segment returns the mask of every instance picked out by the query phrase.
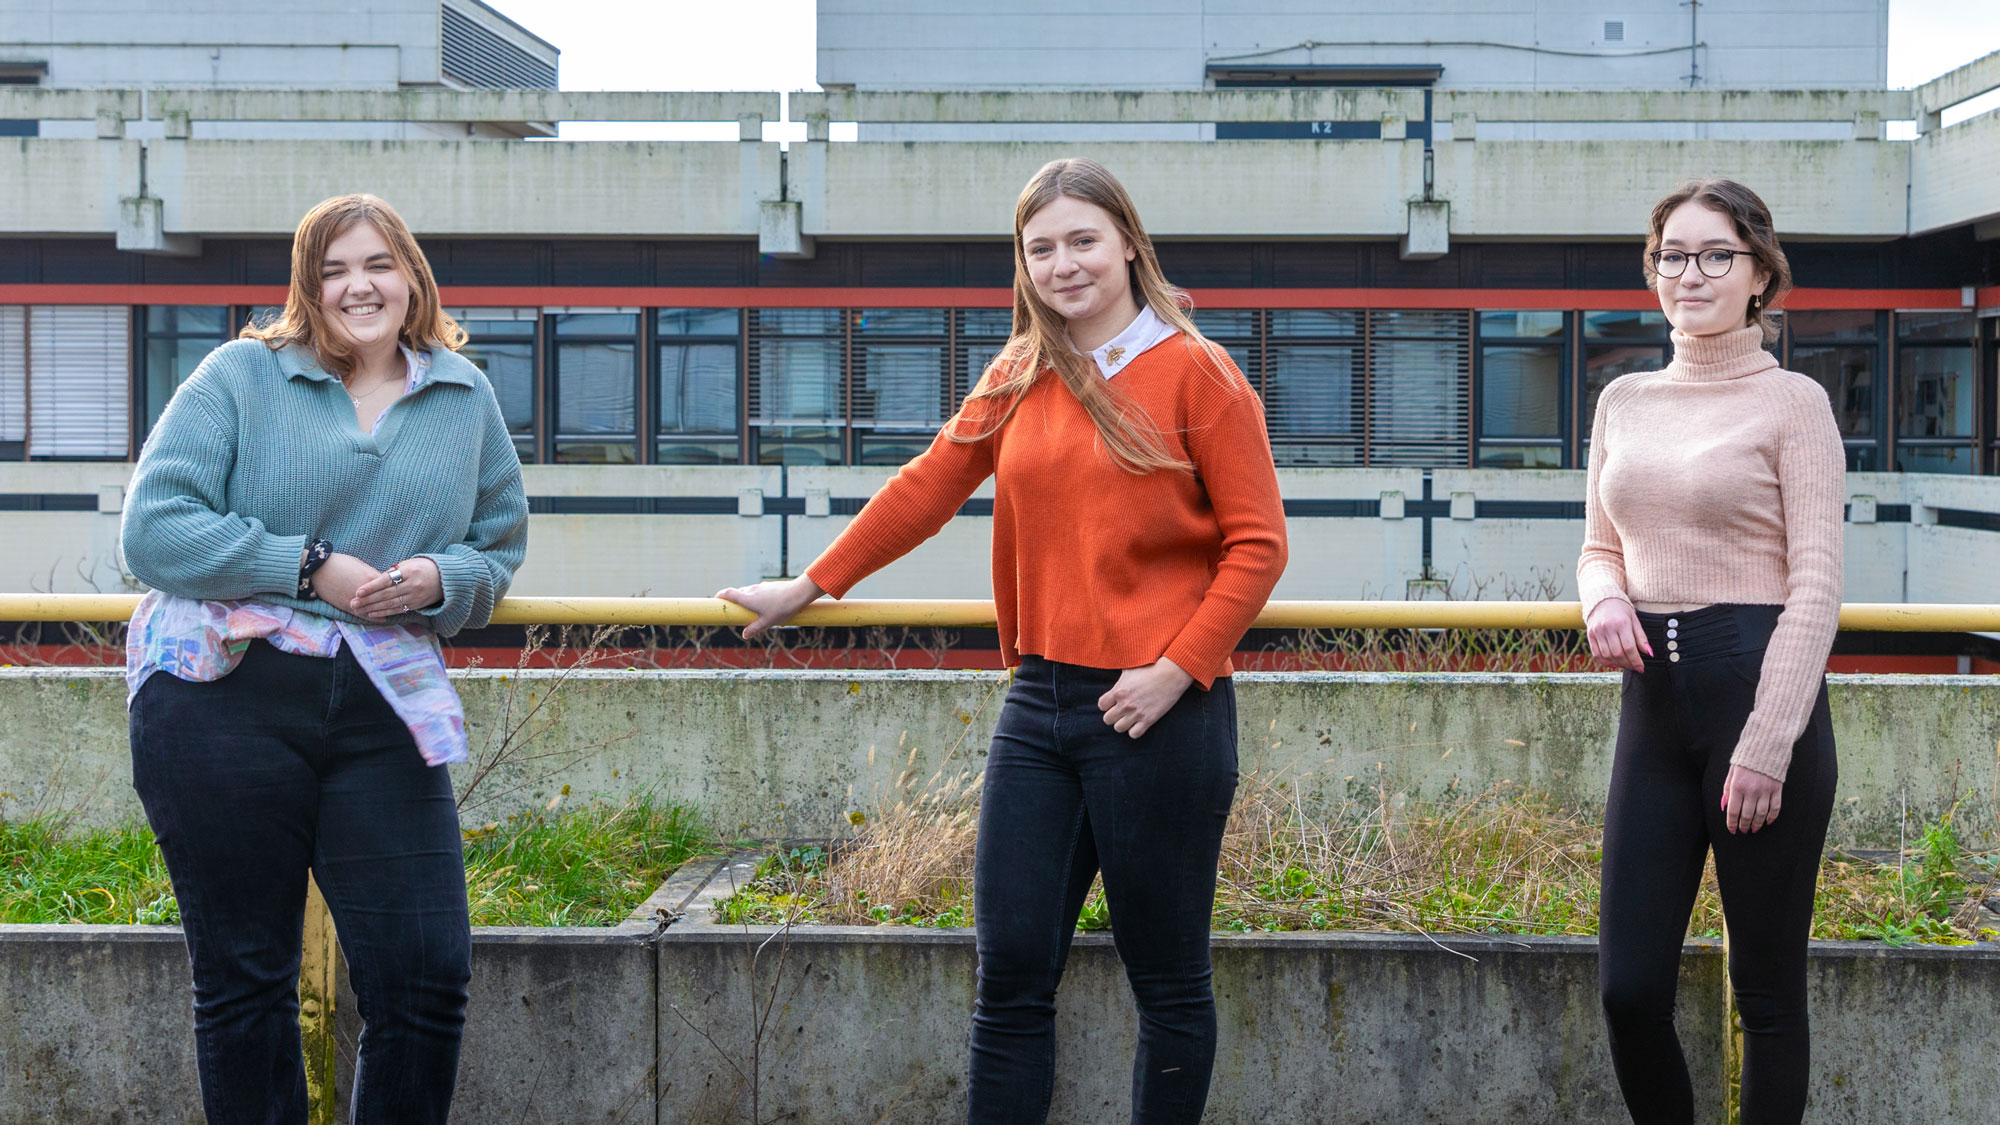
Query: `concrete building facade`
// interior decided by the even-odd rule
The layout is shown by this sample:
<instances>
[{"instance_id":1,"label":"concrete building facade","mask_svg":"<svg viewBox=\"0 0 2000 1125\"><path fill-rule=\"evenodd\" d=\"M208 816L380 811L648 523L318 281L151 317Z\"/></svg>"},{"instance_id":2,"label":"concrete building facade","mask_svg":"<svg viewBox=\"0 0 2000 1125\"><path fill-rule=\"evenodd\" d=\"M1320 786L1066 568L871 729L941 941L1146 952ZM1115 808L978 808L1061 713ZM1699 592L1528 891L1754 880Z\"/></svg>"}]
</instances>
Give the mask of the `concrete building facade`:
<instances>
[{"instance_id":1,"label":"concrete building facade","mask_svg":"<svg viewBox=\"0 0 2000 1125\"><path fill-rule=\"evenodd\" d=\"M1863 66L1824 65L1817 88L1564 89L1501 84L1482 53L1443 63L1428 85L1333 85L1302 69L1281 84L1225 85L1206 69L1212 57L1325 36L1309 11L1254 29L1245 4L1197 14L1194 64L1145 89L1032 88L1026 71L962 72L947 90L889 88L940 42L980 41L977 12L934 4L932 24L884 0L869 8L827 2L822 5L822 92L790 98L809 139L786 146L760 140L777 94L602 94L405 82L368 89L0 88L0 117L50 126L0 143L0 510L0 534L47 546L0 579L7 588L118 588L114 517L130 462L166 400L206 352L284 296L291 226L319 198L364 189L391 199L412 223L529 462L536 545L520 593L701 594L750 576L797 571L896 466L924 446L1007 336L1013 195L1044 160L1084 152L1110 164L1138 198L1167 270L1263 396L1297 545L1281 597L1412 596L1449 584L1488 597L1568 593L1594 398L1611 378L1666 362L1666 326L1640 272L1641 228L1650 202L1687 175L1732 175L1771 202L1800 287L1786 305L1778 358L1825 385L1849 448L1853 599L1950 601L1978 588L2000 520L2000 429L2000 112L1941 127L1942 112L2000 85L2000 52L1915 90L1884 90ZM949 534L863 592L939 596L985 593L983 498ZM737 121L738 142L569 142L520 136L523 124L566 120ZM1623 19L1607 5L1527 5L1481 38ZM1764 20L1703 34L1712 47L1779 43L1771 26L1812 22L1778 2ZM1175 129L1173 136L1058 142L950 130ZM866 58L841 54L872 18L900 13L912 22ZM1881 4L1869 3L1840 40L1879 64ZM1150 34L1187 14L1098 5ZM1297 67L1390 65L1314 45ZM933 139L871 140L871 129L945 129ZM338 129L407 128L401 139L354 139ZM254 126L293 130L248 143L228 133ZM859 142L829 140L839 121L861 123ZM1915 139L1885 140L1892 121L1916 122ZM1011 25L1043 20L1017 5Z\"/></svg>"}]
</instances>

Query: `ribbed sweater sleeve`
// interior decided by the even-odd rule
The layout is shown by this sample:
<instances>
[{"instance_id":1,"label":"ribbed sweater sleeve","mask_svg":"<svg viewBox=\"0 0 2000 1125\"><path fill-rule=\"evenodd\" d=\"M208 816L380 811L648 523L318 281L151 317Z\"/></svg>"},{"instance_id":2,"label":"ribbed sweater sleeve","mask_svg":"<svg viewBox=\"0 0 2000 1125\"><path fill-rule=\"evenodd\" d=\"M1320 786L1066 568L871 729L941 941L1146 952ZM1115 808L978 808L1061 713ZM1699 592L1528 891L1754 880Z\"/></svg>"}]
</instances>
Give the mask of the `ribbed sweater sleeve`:
<instances>
[{"instance_id":1,"label":"ribbed sweater sleeve","mask_svg":"<svg viewBox=\"0 0 2000 1125\"><path fill-rule=\"evenodd\" d=\"M1286 565L1288 553L1284 512L1261 404L1246 382L1232 370L1233 382L1223 386L1197 374L1187 444L1196 471L1208 495L1221 536L1221 550L1213 578L1197 609L1163 654L1207 689L1269 598Z\"/></svg>"},{"instance_id":2,"label":"ribbed sweater sleeve","mask_svg":"<svg viewBox=\"0 0 2000 1125\"><path fill-rule=\"evenodd\" d=\"M987 411L999 405L993 398L971 401L941 429L927 450L904 465L864 506L852 522L805 572L821 589L839 599L863 579L909 552L942 529L994 470L993 434L972 442L952 440L951 433L975 434L987 429Z\"/></svg>"},{"instance_id":3,"label":"ribbed sweater sleeve","mask_svg":"<svg viewBox=\"0 0 2000 1125\"><path fill-rule=\"evenodd\" d=\"M214 394L199 372L175 394L149 437L133 477L121 527L121 547L127 569L145 584L178 596L206 600L242 599L264 594L295 595L306 535L273 535L259 519L230 513L226 497L236 449L236 424L227 396Z\"/></svg>"},{"instance_id":4,"label":"ribbed sweater sleeve","mask_svg":"<svg viewBox=\"0 0 2000 1125\"><path fill-rule=\"evenodd\" d=\"M1782 613L1766 647L1753 710L1739 737L1730 762L1782 781L1788 769L1792 747L1810 719L1837 627L1843 585L1844 447L1825 392L1803 377L1793 376L1778 404L1780 497L1783 514L1788 589Z\"/></svg>"},{"instance_id":5,"label":"ribbed sweater sleeve","mask_svg":"<svg viewBox=\"0 0 2000 1125\"><path fill-rule=\"evenodd\" d=\"M528 511L521 468L497 401L489 390L486 394L477 499L465 538L437 553L425 554L439 569L443 593L442 603L425 611L438 635L451 636L466 628L481 628L489 622L495 606L506 593L527 549Z\"/></svg>"},{"instance_id":6,"label":"ribbed sweater sleeve","mask_svg":"<svg viewBox=\"0 0 2000 1125\"><path fill-rule=\"evenodd\" d=\"M1585 524L1585 536L1577 571L1577 588L1585 619L1597 605L1610 597L1631 602L1627 592L1624 548L1616 527L1606 513L1599 494L1600 479L1609 444L1607 425L1610 404L1616 393L1615 381L1601 393L1594 414L1591 445L1587 466Z\"/></svg>"}]
</instances>

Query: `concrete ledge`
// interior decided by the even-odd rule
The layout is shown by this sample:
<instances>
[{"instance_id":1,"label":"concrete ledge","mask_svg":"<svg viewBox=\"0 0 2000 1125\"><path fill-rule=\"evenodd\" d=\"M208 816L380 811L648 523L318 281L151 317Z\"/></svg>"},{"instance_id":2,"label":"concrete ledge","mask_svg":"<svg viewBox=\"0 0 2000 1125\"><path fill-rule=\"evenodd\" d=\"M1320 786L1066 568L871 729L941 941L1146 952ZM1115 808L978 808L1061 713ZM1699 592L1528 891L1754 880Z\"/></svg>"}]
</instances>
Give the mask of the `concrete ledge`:
<instances>
[{"instance_id":1,"label":"concrete ledge","mask_svg":"<svg viewBox=\"0 0 2000 1125\"><path fill-rule=\"evenodd\" d=\"M847 815L894 797L902 776L919 786L936 771L979 773L1008 681L997 672L593 671L571 674L480 671L459 676L475 755L491 752L509 736L531 742L530 757L494 771L468 808L467 817L487 820L544 804L566 785L576 799L620 800L643 792L696 805L728 835L755 838L824 838L847 832ZM1424 801L1477 792L1502 781L1539 788L1569 807L1600 808L1613 752L1619 687L1615 675L1420 674L1243 674L1237 677L1242 768L1291 785L1309 807L1327 812L1386 793ZM1938 816L1969 792L1981 795L1958 806L1956 825L1969 845L1999 845L2000 676L1833 676L1830 691L1842 774L1831 841L1849 846L1895 846L1905 805L1915 824ZM0 816L20 816L33 809L78 809L87 823L112 823L142 815L131 789L122 676L109 670L5 669L0 678Z\"/></svg>"},{"instance_id":2,"label":"concrete ledge","mask_svg":"<svg viewBox=\"0 0 2000 1125\"><path fill-rule=\"evenodd\" d=\"M975 958L971 932L882 928L733 928L686 922L666 930L632 923L600 930L480 929L456 1116L469 1121L714 1123L742 1121L754 1077L762 1114L800 1123L961 1121ZM1598 1011L1594 938L1222 933L1213 942L1222 1041L1207 1122L1322 1121L1335 1104L1342 1120L1437 1122L1623 1122ZM51 1120L198 1122L185 955L176 927L0 926L0 1125ZM1890 949L1873 943L1814 943L1811 962L1815 1063L1810 1121L1834 1125L1920 1120L1928 1125L1978 1125L1991 1121L1990 1059L2000 1046L1989 1005L2000 985L2000 947ZM1122 1117L1137 1021L1110 937L1079 935L1060 999L1054 1120L1095 1121ZM1683 954L1678 1026L1702 1100L1700 1122L1721 1120L1723 956L1718 944L1691 941ZM355 1018L351 997L342 998L343 1053L350 1061Z\"/></svg>"},{"instance_id":3,"label":"concrete ledge","mask_svg":"<svg viewBox=\"0 0 2000 1125\"><path fill-rule=\"evenodd\" d=\"M1441 945L1416 936L1363 934L1215 935L1214 960L1221 1042L1206 1122L1323 1121L1334 1104L1341 1120L1435 1122L1623 1121L1597 1010L1595 942L1589 939L1451 938ZM777 998L761 1049L761 1112L804 1123L961 1121L975 961L971 932L812 926L781 938L775 929L676 926L661 941L662 1122L738 1121L747 1112L751 990ZM1058 1070L1051 1121L1110 1121L1127 1114L1136 1017L1113 943L1107 935L1078 935L1063 985L1058 1016ZM1694 943L1684 960L1680 1028L1697 1081L1721 1088L1720 948ZM756 971L750 971L750 950L762 945Z\"/></svg>"}]
</instances>

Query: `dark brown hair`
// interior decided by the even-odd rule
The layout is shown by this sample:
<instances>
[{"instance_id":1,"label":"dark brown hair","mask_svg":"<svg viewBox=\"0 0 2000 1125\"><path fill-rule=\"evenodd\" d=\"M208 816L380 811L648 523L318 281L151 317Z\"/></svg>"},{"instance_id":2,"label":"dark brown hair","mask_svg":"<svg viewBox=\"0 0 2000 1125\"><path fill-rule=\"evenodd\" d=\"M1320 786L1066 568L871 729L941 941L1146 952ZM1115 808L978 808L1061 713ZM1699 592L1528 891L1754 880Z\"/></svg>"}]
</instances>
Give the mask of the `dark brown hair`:
<instances>
[{"instance_id":1,"label":"dark brown hair","mask_svg":"<svg viewBox=\"0 0 2000 1125\"><path fill-rule=\"evenodd\" d=\"M1770 280L1744 311L1744 324L1759 326L1767 343L1776 340L1779 332L1769 313L1793 286L1788 261L1778 241L1770 211L1758 195L1747 186L1726 178L1702 178L1690 180L1657 202L1652 208L1642 267L1650 287L1657 287L1658 279L1652 265L1652 254L1660 248L1664 225L1670 215L1683 204L1693 202L1727 217L1755 259L1757 267L1768 273Z\"/></svg>"},{"instance_id":2,"label":"dark brown hair","mask_svg":"<svg viewBox=\"0 0 2000 1125\"><path fill-rule=\"evenodd\" d=\"M274 351L292 344L312 353L322 368L343 378L351 372L355 357L326 319L320 305L322 268L330 243L358 223L368 222L384 237L397 268L410 286L410 299L398 341L413 350L442 348L456 350L466 342L467 334L442 308L435 279L425 257L405 222L387 202L371 194L350 194L330 198L313 207L300 222L294 237L290 286L282 313L268 324L247 324L239 335L261 340Z\"/></svg>"},{"instance_id":3,"label":"dark brown hair","mask_svg":"<svg viewBox=\"0 0 2000 1125\"><path fill-rule=\"evenodd\" d=\"M1011 339L987 370L992 376L968 397L967 405L986 399L1007 399L1004 409L985 412L986 427L971 432L947 431L953 441L977 441L1004 425L1029 387L1051 367L1087 412L1106 451L1122 467L1137 474L1166 469L1192 473L1193 466L1173 454L1152 420L1128 403L1118 388L1099 374L1088 357L1075 352L1068 336L1066 319L1039 298L1030 276L1022 232L1034 215L1061 197L1075 198L1102 207L1135 256L1127 267L1133 296L1181 334L1197 362L1214 378L1228 381L1227 353L1199 333L1188 311L1192 301L1165 278L1154 247L1125 188L1107 168L1092 159L1072 158L1050 161L1031 178L1018 197L1014 225L1015 276Z\"/></svg>"}]
</instances>

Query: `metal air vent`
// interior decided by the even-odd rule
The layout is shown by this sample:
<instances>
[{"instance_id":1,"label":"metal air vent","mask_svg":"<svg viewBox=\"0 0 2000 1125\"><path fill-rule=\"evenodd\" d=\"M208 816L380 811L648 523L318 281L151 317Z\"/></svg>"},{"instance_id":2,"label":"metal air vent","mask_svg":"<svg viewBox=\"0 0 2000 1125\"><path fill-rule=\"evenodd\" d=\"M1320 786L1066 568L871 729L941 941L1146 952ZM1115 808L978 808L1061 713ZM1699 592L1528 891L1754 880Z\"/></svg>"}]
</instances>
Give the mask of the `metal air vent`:
<instances>
[{"instance_id":1,"label":"metal air vent","mask_svg":"<svg viewBox=\"0 0 2000 1125\"><path fill-rule=\"evenodd\" d=\"M1623 42L1625 37L1625 26L1623 20L1605 20L1603 24L1603 41L1607 43Z\"/></svg>"}]
</instances>

